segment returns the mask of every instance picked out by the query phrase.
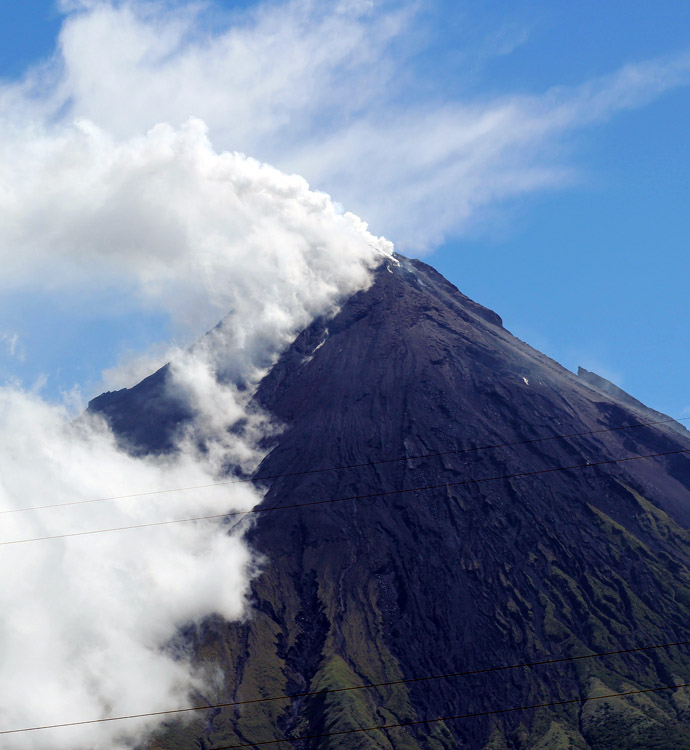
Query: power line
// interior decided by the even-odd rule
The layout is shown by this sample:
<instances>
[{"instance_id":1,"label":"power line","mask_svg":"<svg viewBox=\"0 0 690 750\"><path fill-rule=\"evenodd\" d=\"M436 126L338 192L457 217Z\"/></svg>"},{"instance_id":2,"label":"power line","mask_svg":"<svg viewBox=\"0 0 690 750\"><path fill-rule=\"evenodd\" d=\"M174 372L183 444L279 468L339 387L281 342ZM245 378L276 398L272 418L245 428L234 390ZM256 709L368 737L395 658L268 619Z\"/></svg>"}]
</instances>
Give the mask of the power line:
<instances>
[{"instance_id":1,"label":"power line","mask_svg":"<svg viewBox=\"0 0 690 750\"><path fill-rule=\"evenodd\" d=\"M668 685L655 688L641 689L603 695L557 701L514 707L427 719L411 721L318 734L283 738L250 743L219 746L210 750L233 750L275 744L347 735L364 732L381 731L397 728L487 716L527 710L575 704L581 704L592 701L672 690L690 686L690 682L676 685Z\"/></svg>"},{"instance_id":2,"label":"power line","mask_svg":"<svg viewBox=\"0 0 690 750\"><path fill-rule=\"evenodd\" d=\"M491 667L443 674L402 679L384 682L367 684L269 697L197 706L88 720L77 721L7 730L0 730L0 735L4 735L119 721L210 710L215 709L270 702L367 689L372 689L419 682L474 675L541 666L548 666L561 663L633 653L689 645L690 640L662 644L567 657L556 658L524 663Z\"/></svg>"},{"instance_id":3,"label":"power line","mask_svg":"<svg viewBox=\"0 0 690 750\"><path fill-rule=\"evenodd\" d=\"M355 469L391 463L467 453L517 446L569 438L585 436L690 420L690 416L647 422L643 422L615 427L555 435L510 442L493 444L406 456L359 463L262 476L240 479L235 479L198 485L149 491L122 495L19 508L0 510L1 515L106 502L209 488L231 485L266 481L281 478L287 478L336 471Z\"/></svg>"},{"instance_id":4,"label":"power line","mask_svg":"<svg viewBox=\"0 0 690 750\"><path fill-rule=\"evenodd\" d=\"M690 453L690 448L586 463L474 479L470 479L424 486L327 499L264 507L260 506L246 511L233 511L224 513L117 527L104 529L76 532L0 542L0 546L4 546L27 543L85 536L137 529L154 527L205 520L223 519L233 516L244 516L275 511L293 510L299 508L318 506L348 501L354 501L408 493L455 487L492 481L521 478L562 471L589 468L651 458Z\"/></svg>"}]
</instances>

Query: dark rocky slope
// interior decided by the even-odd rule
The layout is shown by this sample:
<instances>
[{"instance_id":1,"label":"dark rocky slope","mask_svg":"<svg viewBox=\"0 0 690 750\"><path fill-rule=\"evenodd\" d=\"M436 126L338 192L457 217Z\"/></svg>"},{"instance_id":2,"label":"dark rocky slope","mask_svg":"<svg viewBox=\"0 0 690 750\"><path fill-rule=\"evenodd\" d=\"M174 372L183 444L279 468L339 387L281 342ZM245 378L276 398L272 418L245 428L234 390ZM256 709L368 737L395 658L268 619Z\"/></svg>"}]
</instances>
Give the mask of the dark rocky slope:
<instances>
[{"instance_id":1,"label":"dark rocky slope","mask_svg":"<svg viewBox=\"0 0 690 750\"><path fill-rule=\"evenodd\" d=\"M210 621L192 634L198 657L223 667L225 689L199 698L213 703L320 690L690 639L690 457L676 455L260 514L249 539L264 561L253 588L254 615L244 624ZM373 287L347 300L334 320L317 321L302 333L261 384L256 401L285 426L258 472L263 476L410 456L407 460L271 480L264 503L269 506L441 484L690 448L690 440L672 426L660 425L425 458L413 456L628 425L649 419L646 408L590 385L507 333L497 315L470 301L426 264L402 259L379 268ZM213 711L184 725L171 724L150 747L183 750L265 741L286 735L308 735L690 682L690 646L620 656L255 704ZM690 746L690 691L681 688L660 693L297 742L295 748L431 748L674 748ZM172 427L186 416L166 408L165 370L135 388L99 397L91 407L107 415L123 438L144 450L166 448Z\"/></svg>"}]
</instances>

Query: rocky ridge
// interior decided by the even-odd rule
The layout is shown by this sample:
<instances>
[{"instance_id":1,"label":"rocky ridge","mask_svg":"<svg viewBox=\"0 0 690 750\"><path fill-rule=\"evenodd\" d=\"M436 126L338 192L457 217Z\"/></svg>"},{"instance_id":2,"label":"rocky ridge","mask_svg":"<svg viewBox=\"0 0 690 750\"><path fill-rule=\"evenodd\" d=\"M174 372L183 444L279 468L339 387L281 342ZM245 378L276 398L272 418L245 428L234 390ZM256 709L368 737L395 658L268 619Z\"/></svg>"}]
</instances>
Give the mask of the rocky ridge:
<instances>
[{"instance_id":1,"label":"rocky ridge","mask_svg":"<svg viewBox=\"0 0 690 750\"><path fill-rule=\"evenodd\" d=\"M316 321L298 336L260 385L255 398L282 425L256 477L357 464L357 468L267 479L265 506L383 493L389 494L258 515L248 539L264 561L253 586L252 618L240 624L212 619L188 633L199 661L222 666L224 688L198 698L213 703L299 693L318 694L212 710L186 724L172 724L151 743L151 750L191 750L337 732L690 682L690 648L681 647L345 692L318 693L325 690L687 640L690 617L690 458L684 453L605 464L599 462L690 449L690 439L669 424L609 430L650 421L648 408L583 376L578 377L506 332L499 316L468 299L428 265L399 257L378 268L373 286L345 301L335 318ZM290 746L306 749L507 748L676 748L690 745L690 691L680 688L662 692L298 741ZM141 452L169 449L172 433L188 416L167 401L164 368L134 388L98 397L90 408L106 416L122 439Z\"/></svg>"}]
</instances>

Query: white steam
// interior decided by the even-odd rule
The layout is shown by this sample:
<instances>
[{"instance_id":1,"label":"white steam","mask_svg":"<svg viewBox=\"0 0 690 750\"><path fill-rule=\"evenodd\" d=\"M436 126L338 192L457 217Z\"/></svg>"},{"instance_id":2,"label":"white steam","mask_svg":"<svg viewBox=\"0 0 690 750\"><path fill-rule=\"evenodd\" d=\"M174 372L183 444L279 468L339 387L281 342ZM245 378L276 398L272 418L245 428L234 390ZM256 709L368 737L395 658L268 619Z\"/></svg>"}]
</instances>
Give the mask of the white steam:
<instances>
[{"instance_id":1,"label":"white steam","mask_svg":"<svg viewBox=\"0 0 690 750\"><path fill-rule=\"evenodd\" d=\"M97 419L72 421L66 408L44 404L38 396L8 387L0 388L0 507L3 542L143 524L251 509L261 498L250 486L242 484L21 512L17 509L214 483L233 465L251 471L262 458L256 443L272 429L269 418L247 408L256 384L298 332L317 316L333 314L340 300L371 283L371 270L392 251L390 244L369 234L359 218L338 212L327 195L311 192L305 181L238 154L214 152L201 121L191 120L179 131L162 124L143 136L117 142L87 121L54 130L39 128L14 135L0 145L0 261L6 288L70 290L107 283L122 289L123 304L147 305L166 312L189 334L197 334L229 314L193 347L173 351L167 395L185 402L194 418L177 436L177 450L168 457L135 458L120 450L107 426ZM247 615L245 597L252 570L252 556L240 537L247 521L226 525L216 519L1 546L2 583L0 587L0 730L177 708L198 700L218 700L210 675L198 674L184 652L171 645L179 629L215 613L232 620ZM2 747L22 749L129 748L157 725L153 719L2 736Z\"/></svg>"},{"instance_id":2,"label":"white steam","mask_svg":"<svg viewBox=\"0 0 690 750\"><path fill-rule=\"evenodd\" d=\"M3 730L188 706L193 688L210 701L215 697L208 676L196 673L184 652L171 646L178 629L215 613L232 620L245 613L245 596L252 565L250 552L239 536L242 521L234 534L218 521L200 521L69 538L0 546L2 582L0 589L0 726ZM212 461L188 452L165 458L134 459L120 451L106 426L95 419L72 424L63 408L47 406L35 396L5 388L0 390L0 502L3 542L112 528L251 509L260 498L250 485L239 484L33 511L7 513L20 508L73 502L215 482L218 478ZM3 736L1 745L6 748L126 748L156 720L107 724Z\"/></svg>"},{"instance_id":3,"label":"white steam","mask_svg":"<svg viewBox=\"0 0 690 750\"><path fill-rule=\"evenodd\" d=\"M201 121L193 119L179 130L159 124L145 135L117 143L90 122L83 121L55 132L40 131L5 137L0 146L0 262L4 268L1 286L35 284L36 268L42 269L42 284L52 286L110 282L138 296L139 300L169 313L179 323L198 333L230 310L233 314L228 324L244 370L262 350L281 350L295 330L333 305L335 299L363 287L380 253L390 253L390 244L369 234L364 223L351 214L340 215L327 195L310 191L306 181L236 153L215 153Z\"/></svg>"}]
</instances>

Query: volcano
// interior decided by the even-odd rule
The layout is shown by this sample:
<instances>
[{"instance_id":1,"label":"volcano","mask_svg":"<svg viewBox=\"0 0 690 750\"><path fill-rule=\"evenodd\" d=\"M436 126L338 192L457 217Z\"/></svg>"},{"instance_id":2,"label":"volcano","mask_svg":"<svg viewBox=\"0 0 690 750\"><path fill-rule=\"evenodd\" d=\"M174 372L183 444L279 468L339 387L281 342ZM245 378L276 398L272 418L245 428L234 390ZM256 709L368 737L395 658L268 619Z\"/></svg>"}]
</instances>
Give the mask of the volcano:
<instances>
[{"instance_id":1,"label":"volcano","mask_svg":"<svg viewBox=\"0 0 690 750\"><path fill-rule=\"evenodd\" d=\"M663 646L690 639L690 434L683 427L585 369L577 376L508 333L499 316L467 298L427 264L397 256L378 267L371 287L343 301L336 316L315 321L295 339L259 385L254 401L282 426L254 478L268 490L247 538L262 562L252 587L251 616L239 624L212 618L184 633L199 663L221 669L222 688L197 698L203 704L233 703L166 724L147 746L154 750L189 750L266 744L302 749L424 749L679 748L690 744L690 645ZM135 387L97 397L89 408L106 416L118 436L139 453L168 451L173 432L188 416L166 396L164 368Z\"/></svg>"}]
</instances>

